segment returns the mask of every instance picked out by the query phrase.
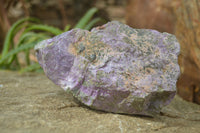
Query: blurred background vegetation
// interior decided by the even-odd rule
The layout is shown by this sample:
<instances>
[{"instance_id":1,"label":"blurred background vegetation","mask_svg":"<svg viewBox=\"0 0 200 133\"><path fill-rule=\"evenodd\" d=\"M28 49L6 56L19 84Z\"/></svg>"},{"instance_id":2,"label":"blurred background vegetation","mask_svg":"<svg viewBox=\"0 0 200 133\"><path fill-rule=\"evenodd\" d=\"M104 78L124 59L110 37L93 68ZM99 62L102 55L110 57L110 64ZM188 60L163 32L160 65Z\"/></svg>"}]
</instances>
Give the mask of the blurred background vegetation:
<instances>
[{"instance_id":1,"label":"blurred background vegetation","mask_svg":"<svg viewBox=\"0 0 200 133\"><path fill-rule=\"evenodd\" d=\"M181 67L181 75L177 83L178 89L178 94L186 100L200 104L200 0L120 0L45 0L1 0L0 3L0 69L4 69L15 70L23 72L30 71L42 71L36 60L33 49L32 49L37 42L42 40L62 33L76 27L89 30L94 26L101 25L112 20L117 20L127 24L134 28L144 28L155 29L161 32L168 32L176 35L177 38L181 45L181 53L179 57L179 63Z\"/></svg>"}]
</instances>

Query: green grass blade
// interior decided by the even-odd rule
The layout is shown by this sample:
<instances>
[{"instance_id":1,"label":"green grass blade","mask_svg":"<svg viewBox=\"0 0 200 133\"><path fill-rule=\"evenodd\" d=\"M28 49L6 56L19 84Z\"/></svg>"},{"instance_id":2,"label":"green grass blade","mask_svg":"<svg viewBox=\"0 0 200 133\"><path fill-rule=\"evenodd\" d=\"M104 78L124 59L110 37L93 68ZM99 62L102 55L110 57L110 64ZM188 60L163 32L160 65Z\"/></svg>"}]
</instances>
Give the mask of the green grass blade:
<instances>
[{"instance_id":1,"label":"green grass blade","mask_svg":"<svg viewBox=\"0 0 200 133\"><path fill-rule=\"evenodd\" d=\"M0 59L0 64L1 66L4 62L4 61L8 59L14 55L22 51L25 51L34 47L34 45L38 43L38 42L44 40L42 39L38 39L37 41L25 44L18 47L8 52L5 56Z\"/></svg>"},{"instance_id":2,"label":"green grass blade","mask_svg":"<svg viewBox=\"0 0 200 133\"><path fill-rule=\"evenodd\" d=\"M30 40L34 40L33 41L38 38L41 38L46 39L51 37L46 34L40 33L28 32L23 34L22 33L21 37L20 37L18 42L16 46L21 45L23 45L23 43L27 42L25 43L30 42Z\"/></svg>"},{"instance_id":3,"label":"green grass blade","mask_svg":"<svg viewBox=\"0 0 200 133\"><path fill-rule=\"evenodd\" d=\"M17 46L20 45L21 45L26 41L31 40L33 38L42 38L46 39L51 37L44 33L36 33L32 32L28 32L23 34L22 34L20 38L19 39L18 44L17 42Z\"/></svg>"},{"instance_id":4,"label":"green grass blade","mask_svg":"<svg viewBox=\"0 0 200 133\"><path fill-rule=\"evenodd\" d=\"M24 34L23 36L21 36L20 40L16 46L16 48L20 46L21 45L27 44L28 43L37 42L37 41L42 39L43 40L48 38L50 36L44 35L46 34L38 33L39 34L35 33L28 33ZM4 64L10 64L16 59L17 61L16 54L13 55L9 57L10 58L5 61L4 60ZM26 59L29 58L29 52L27 52L26 57ZM27 50L23 52L29 51L30 50ZM28 64L28 62L30 61L26 60Z\"/></svg>"},{"instance_id":5,"label":"green grass blade","mask_svg":"<svg viewBox=\"0 0 200 133\"><path fill-rule=\"evenodd\" d=\"M21 35L18 42L16 46L20 45L21 44L22 44L25 39L30 38L36 35L36 33L32 32L28 32L26 33Z\"/></svg>"},{"instance_id":6,"label":"green grass blade","mask_svg":"<svg viewBox=\"0 0 200 133\"><path fill-rule=\"evenodd\" d=\"M21 69L20 71L21 73L33 71L37 70L41 68L39 64L38 63L34 63L36 64L33 64Z\"/></svg>"},{"instance_id":7,"label":"green grass blade","mask_svg":"<svg viewBox=\"0 0 200 133\"><path fill-rule=\"evenodd\" d=\"M58 28L51 26L39 24L35 24L33 25L32 25L25 30L25 32L36 30L44 31L52 33L54 35L58 35L64 32Z\"/></svg>"},{"instance_id":8,"label":"green grass blade","mask_svg":"<svg viewBox=\"0 0 200 133\"><path fill-rule=\"evenodd\" d=\"M86 30L90 30L97 22L103 21L103 19L99 18L95 18L89 22L85 27L84 29Z\"/></svg>"},{"instance_id":9,"label":"green grass blade","mask_svg":"<svg viewBox=\"0 0 200 133\"><path fill-rule=\"evenodd\" d=\"M37 19L33 18L23 18L25 19L21 19L14 23L9 30L7 34L4 42L3 47L1 58L3 58L8 53L11 42L12 41L15 34L13 34L17 32L15 31L18 26L27 21L37 21Z\"/></svg>"},{"instance_id":10,"label":"green grass blade","mask_svg":"<svg viewBox=\"0 0 200 133\"><path fill-rule=\"evenodd\" d=\"M65 26L64 32L68 31L71 27L72 26L68 24L68 25Z\"/></svg>"},{"instance_id":11,"label":"green grass blade","mask_svg":"<svg viewBox=\"0 0 200 133\"><path fill-rule=\"evenodd\" d=\"M29 59L30 51L28 50L25 51L25 56L27 65L30 65L30 57Z\"/></svg>"},{"instance_id":12,"label":"green grass blade","mask_svg":"<svg viewBox=\"0 0 200 133\"><path fill-rule=\"evenodd\" d=\"M75 26L74 28L79 28L84 29L84 28L93 16L98 10L97 8L91 8L90 10L86 12L86 13Z\"/></svg>"}]
</instances>

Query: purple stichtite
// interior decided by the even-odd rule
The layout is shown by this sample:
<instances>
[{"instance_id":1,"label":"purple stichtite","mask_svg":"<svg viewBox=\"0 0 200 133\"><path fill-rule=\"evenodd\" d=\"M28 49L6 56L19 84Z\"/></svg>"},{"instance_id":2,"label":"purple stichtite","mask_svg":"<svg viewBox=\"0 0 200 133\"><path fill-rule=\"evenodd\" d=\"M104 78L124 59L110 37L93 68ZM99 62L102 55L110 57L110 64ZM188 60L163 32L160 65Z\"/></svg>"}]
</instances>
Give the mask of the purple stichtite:
<instances>
[{"instance_id":1,"label":"purple stichtite","mask_svg":"<svg viewBox=\"0 0 200 133\"><path fill-rule=\"evenodd\" d=\"M82 103L94 109L117 113L132 114L144 115L151 116L156 113L159 113L162 107L168 105L174 97L176 93L176 82L180 72L178 61L178 56L180 51L180 47L174 35L166 33L161 33L155 30L147 29L134 29L126 25L116 21L112 21L102 26L104 28L94 28L90 31L79 29L74 29L52 38L41 42L35 46L36 53L39 63L43 69L48 78L52 80L56 84L65 90L70 92Z\"/></svg>"}]
</instances>

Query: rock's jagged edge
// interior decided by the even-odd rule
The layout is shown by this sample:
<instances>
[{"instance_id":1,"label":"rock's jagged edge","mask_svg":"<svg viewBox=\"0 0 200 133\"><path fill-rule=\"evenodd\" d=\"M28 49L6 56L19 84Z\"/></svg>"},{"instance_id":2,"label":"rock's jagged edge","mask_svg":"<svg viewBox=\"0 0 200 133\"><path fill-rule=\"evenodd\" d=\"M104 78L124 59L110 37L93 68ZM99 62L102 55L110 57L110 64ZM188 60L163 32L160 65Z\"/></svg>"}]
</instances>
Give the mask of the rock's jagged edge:
<instances>
[{"instance_id":1,"label":"rock's jagged edge","mask_svg":"<svg viewBox=\"0 0 200 133\"><path fill-rule=\"evenodd\" d=\"M37 52L38 60L48 78L65 90L70 92L80 101L84 104L92 108L109 112L130 114L149 115L159 112L162 107L170 103L176 93L176 82L180 72L177 59L180 51L180 47L174 35L166 33L161 33L155 30L139 29L133 29L130 27L116 21L112 21L100 27L92 29L91 32L79 29L74 29L51 39L45 40L34 47Z\"/></svg>"}]
</instances>

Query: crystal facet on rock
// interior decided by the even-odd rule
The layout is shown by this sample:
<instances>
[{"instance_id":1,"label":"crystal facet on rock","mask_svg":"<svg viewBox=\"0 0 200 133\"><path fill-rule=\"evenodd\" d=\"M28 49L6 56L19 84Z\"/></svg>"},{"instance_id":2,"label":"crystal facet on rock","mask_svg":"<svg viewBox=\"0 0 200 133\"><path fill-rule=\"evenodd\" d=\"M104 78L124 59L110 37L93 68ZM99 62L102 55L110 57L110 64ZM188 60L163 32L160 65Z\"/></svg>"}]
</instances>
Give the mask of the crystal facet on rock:
<instances>
[{"instance_id":1,"label":"crystal facet on rock","mask_svg":"<svg viewBox=\"0 0 200 133\"><path fill-rule=\"evenodd\" d=\"M112 21L102 26L94 28L90 31L79 29L74 29L52 38L41 42L35 46L36 53L38 61L48 78L65 90L70 92L82 103L94 109L117 113L146 115L150 115L160 112L161 107L168 105L176 94L176 82L180 72L178 61L178 56L180 51L180 47L174 35L166 33L161 33L155 30L145 29L134 29L126 25L116 21Z\"/></svg>"}]
</instances>

